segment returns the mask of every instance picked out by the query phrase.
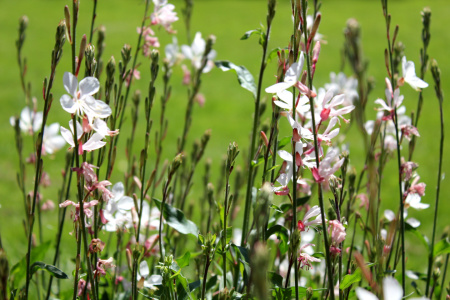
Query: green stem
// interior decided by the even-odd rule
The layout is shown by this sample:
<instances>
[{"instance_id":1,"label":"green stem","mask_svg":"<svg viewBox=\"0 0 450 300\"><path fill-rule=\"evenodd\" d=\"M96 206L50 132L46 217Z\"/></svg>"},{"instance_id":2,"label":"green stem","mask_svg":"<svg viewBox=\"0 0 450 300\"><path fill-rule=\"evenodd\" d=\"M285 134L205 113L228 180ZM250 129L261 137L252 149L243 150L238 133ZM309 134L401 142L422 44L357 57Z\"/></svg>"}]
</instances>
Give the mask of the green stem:
<instances>
[{"instance_id":1,"label":"green stem","mask_svg":"<svg viewBox=\"0 0 450 300\"><path fill-rule=\"evenodd\" d=\"M329 244L326 224L325 213L325 209L323 201L323 197L322 184L318 182L318 195L319 205L321 210L322 226L322 230L324 237L324 242L326 258L326 263L328 275L328 280L329 292L331 300L334 300L333 272L331 262L331 258L329 250ZM316 167L319 168L319 151L315 117L313 97L310 97L309 100L311 109L312 123L313 132L314 140L314 148L316 156ZM312 90L312 78L310 62L310 56L307 50L305 54L305 58L307 65L307 72L308 82L310 90ZM305 29L307 28L306 17L306 0L302 0L302 4L303 28ZM307 30L304 30L305 41L308 41L308 34Z\"/></svg>"},{"instance_id":2,"label":"green stem","mask_svg":"<svg viewBox=\"0 0 450 300\"><path fill-rule=\"evenodd\" d=\"M253 168L252 163L255 153L255 147L256 143L257 131L259 125L260 111L260 104L261 92L263 77L266 66L266 58L268 43L268 39L270 34L271 26L271 22L268 22L267 27L266 35L266 39L263 46L263 53L261 61L258 83L257 94L255 100L254 119L252 132L251 143L248 160L248 171L247 184L245 206L243 223L241 243L242 247L245 243L247 234L250 220L251 201L252 201L251 197L254 179Z\"/></svg>"}]
</instances>

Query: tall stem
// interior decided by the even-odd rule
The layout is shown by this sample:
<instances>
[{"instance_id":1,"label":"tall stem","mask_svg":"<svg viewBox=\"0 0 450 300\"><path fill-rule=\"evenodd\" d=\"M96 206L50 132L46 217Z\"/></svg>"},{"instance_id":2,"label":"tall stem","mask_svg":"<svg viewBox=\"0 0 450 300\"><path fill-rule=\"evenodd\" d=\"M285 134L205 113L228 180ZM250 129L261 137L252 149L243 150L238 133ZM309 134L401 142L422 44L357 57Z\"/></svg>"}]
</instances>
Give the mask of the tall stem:
<instances>
[{"instance_id":1,"label":"tall stem","mask_svg":"<svg viewBox=\"0 0 450 300\"><path fill-rule=\"evenodd\" d=\"M271 18L268 18L268 21L266 33L266 38L264 42L263 49L263 53L261 61L259 76L258 82L257 93L255 100L254 118L249 155L248 160L248 169L247 184L245 206L243 223L241 243L241 247L245 244L246 238L248 231L250 219L251 201L252 201L251 197L254 179L252 161L254 157L255 153L255 147L260 114L260 104L261 92L263 77L266 66L266 58L268 43L271 27Z\"/></svg>"},{"instance_id":2,"label":"tall stem","mask_svg":"<svg viewBox=\"0 0 450 300\"><path fill-rule=\"evenodd\" d=\"M335 300L334 294L333 277L333 273L330 254L329 249L329 244L326 224L325 213L325 209L323 201L323 197L322 184L318 182L318 195L319 205L321 210L322 226L322 230L323 234L326 258L326 263L328 275L328 279L329 293L331 300ZM313 135L314 137L314 147L316 158L316 167L319 168L319 151L317 134L316 129L316 122L315 117L313 97L309 98L312 120ZM303 25L304 37L305 41L308 41L308 36L306 18L306 0L302 0L302 15L304 24ZM305 58L307 65L307 73L309 89L312 90L312 78L310 62L310 56L307 50L305 54Z\"/></svg>"}]
</instances>

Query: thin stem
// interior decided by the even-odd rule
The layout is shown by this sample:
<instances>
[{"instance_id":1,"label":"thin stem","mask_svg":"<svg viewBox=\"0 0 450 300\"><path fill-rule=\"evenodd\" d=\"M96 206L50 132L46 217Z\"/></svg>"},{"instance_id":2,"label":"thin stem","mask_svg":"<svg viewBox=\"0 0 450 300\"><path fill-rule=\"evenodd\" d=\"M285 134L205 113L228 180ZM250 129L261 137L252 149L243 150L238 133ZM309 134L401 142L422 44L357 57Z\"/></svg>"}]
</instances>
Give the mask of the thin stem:
<instances>
[{"instance_id":1,"label":"thin stem","mask_svg":"<svg viewBox=\"0 0 450 300\"><path fill-rule=\"evenodd\" d=\"M324 242L326 258L326 262L328 274L328 282L330 298L334 300L333 272L331 262L331 258L329 250L329 244L326 224L325 220L325 209L323 201L323 196L322 185L319 181L318 186L318 195L319 205L321 210L322 226L322 232L324 236ZM315 117L313 97L309 98L312 120L313 135L314 137L314 149L316 157L316 167L319 168L319 157L320 153L319 151L317 134L316 129L316 122ZM305 41L308 41L308 36L306 18L306 0L302 0L302 10L304 35ZM305 58L307 65L307 72L308 82L310 90L312 90L312 78L310 62L310 55L307 50L305 54Z\"/></svg>"},{"instance_id":2,"label":"thin stem","mask_svg":"<svg viewBox=\"0 0 450 300\"><path fill-rule=\"evenodd\" d=\"M249 224L250 220L251 200L252 189L253 187L254 173L253 175L254 170L252 165L252 161L255 154L255 149L258 126L259 126L260 110L260 104L261 92L263 77L266 66L266 58L268 43L268 39L270 34L271 26L271 22L268 22L267 27L266 34L266 38L265 42L263 46L263 53L261 61L258 83L257 94L255 100L254 119L251 139L251 143L248 160L248 169L247 184L245 206L242 232L241 247L245 244Z\"/></svg>"},{"instance_id":3,"label":"thin stem","mask_svg":"<svg viewBox=\"0 0 450 300\"><path fill-rule=\"evenodd\" d=\"M93 34L94 29L94 25L96 17L97 0L94 0L93 7L93 11L91 25L90 29L89 44L92 44Z\"/></svg>"}]
</instances>

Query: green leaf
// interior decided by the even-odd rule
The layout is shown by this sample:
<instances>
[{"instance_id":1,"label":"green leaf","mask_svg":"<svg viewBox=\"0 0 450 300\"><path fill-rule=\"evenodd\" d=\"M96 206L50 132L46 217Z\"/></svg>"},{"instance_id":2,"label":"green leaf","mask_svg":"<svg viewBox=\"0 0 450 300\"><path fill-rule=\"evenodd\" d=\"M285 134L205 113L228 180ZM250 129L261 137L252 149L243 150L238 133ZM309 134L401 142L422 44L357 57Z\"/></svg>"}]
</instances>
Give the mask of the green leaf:
<instances>
[{"instance_id":1,"label":"green leaf","mask_svg":"<svg viewBox=\"0 0 450 300\"><path fill-rule=\"evenodd\" d=\"M324 253L320 252L317 252L313 254L312 257L319 258L325 258L325 257Z\"/></svg>"},{"instance_id":2,"label":"green leaf","mask_svg":"<svg viewBox=\"0 0 450 300\"><path fill-rule=\"evenodd\" d=\"M428 254L430 251L430 246L427 238L416 229L410 226L405 226L407 232L411 232L412 233L420 240L427 250Z\"/></svg>"},{"instance_id":3,"label":"green leaf","mask_svg":"<svg viewBox=\"0 0 450 300\"><path fill-rule=\"evenodd\" d=\"M283 254L287 251L289 239L289 231L284 227L281 225L277 224L267 229L266 233L266 237L267 239L272 235L277 233L277 237L282 241L279 245L280 250Z\"/></svg>"},{"instance_id":4,"label":"green leaf","mask_svg":"<svg viewBox=\"0 0 450 300\"><path fill-rule=\"evenodd\" d=\"M44 262L36 262L32 264L30 268L31 270L31 275L33 275L36 271L41 270L45 270L51 274L53 276L60 279L68 279L69 277L62 271L56 267L52 265L45 264Z\"/></svg>"},{"instance_id":5,"label":"green leaf","mask_svg":"<svg viewBox=\"0 0 450 300\"><path fill-rule=\"evenodd\" d=\"M280 274L273 272L268 272L269 281L276 287L282 287L283 285L283 278Z\"/></svg>"},{"instance_id":6,"label":"green leaf","mask_svg":"<svg viewBox=\"0 0 450 300\"><path fill-rule=\"evenodd\" d=\"M164 202L163 212L162 212L167 224L174 229L183 234L190 234L197 237L198 233L198 229L195 223L187 219L182 211ZM155 198L152 199L157 203L158 207L161 207L161 201Z\"/></svg>"},{"instance_id":7,"label":"green leaf","mask_svg":"<svg viewBox=\"0 0 450 300\"><path fill-rule=\"evenodd\" d=\"M291 142L292 137L288 136L286 137L285 137L278 141L277 149L279 150L283 148Z\"/></svg>"},{"instance_id":8,"label":"green leaf","mask_svg":"<svg viewBox=\"0 0 450 300\"><path fill-rule=\"evenodd\" d=\"M241 86L251 92L256 99L257 88L253 77L251 73L243 66L238 66L228 61L216 61L215 64L217 67L224 71L234 70L238 76L238 80Z\"/></svg>"},{"instance_id":9,"label":"green leaf","mask_svg":"<svg viewBox=\"0 0 450 300\"><path fill-rule=\"evenodd\" d=\"M435 257L442 254L446 254L450 253L450 244L448 239L446 238L444 238L435 245L434 250L433 257Z\"/></svg>"},{"instance_id":10,"label":"green leaf","mask_svg":"<svg viewBox=\"0 0 450 300\"><path fill-rule=\"evenodd\" d=\"M286 50L279 47L272 49L269 53L267 59L267 64L271 62L271 61L274 57L278 57L277 56L278 51L282 51L280 50L286 51Z\"/></svg>"},{"instance_id":11,"label":"green leaf","mask_svg":"<svg viewBox=\"0 0 450 300\"><path fill-rule=\"evenodd\" d=\"M26 258L26 254L19 262L12 267L10 273L10 277L12 280L12 285L15 289L20 285L21 281L25 279L26 275L26 269L27 265ZM52 242L48 241L32 249L31 254L31 262L44 260L46 254Z\"/></svg>"},{"instance_id":12,"label":"green leaf","mask_svg":"<svg viewBox=\"0 0 450 300\"><path fill-rule=\"evenodd\" d=\"M253 30L250 30L246 32L245 33L241 38L241 40L245 40L252 36L254 34L261 35L262 32L261 29L257 29Z\"/></svg>"},{"instance_id":13,"label":"green leaf","mask_svg":"<svg viewBox=\"0 0 450 300\"><path fill-rule=\"evenodd\" d=\"M357 268L353 274L349 274L345 275L339 287L341 290L345 289L349 287L353 284L358 282L361 281L362 277L362 273L360 268Z\"/></svg>"},{"instance_id":14,"label":"green leaf","mask_svg":"<svg viewBox=\"0 0 450 300\"><path fill-rule=\"evenodd\" d=\"M188 251L181 257L175 260L180 268L185 268L183 267L189 266L190 256L190 252Z\"/></svg>"}]
</instances>

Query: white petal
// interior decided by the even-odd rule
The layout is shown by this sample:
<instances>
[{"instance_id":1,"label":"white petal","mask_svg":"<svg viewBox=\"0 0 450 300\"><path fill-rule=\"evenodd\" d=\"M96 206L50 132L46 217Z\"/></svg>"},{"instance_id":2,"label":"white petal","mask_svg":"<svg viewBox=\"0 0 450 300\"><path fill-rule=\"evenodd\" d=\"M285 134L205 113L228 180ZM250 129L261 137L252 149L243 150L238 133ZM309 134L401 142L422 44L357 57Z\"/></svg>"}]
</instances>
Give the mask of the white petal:
<instances>
[{"instance_id":1,"label":"white petal","mask_svg":"<svg viewBox=\"0 0 450 300\"><path fill-rule=\"evenodd\" d=\"M110 106L104 102L100 100L95 100L94 105L93 105L90 107L92 110L96 115L96 117L101 118L106 118L110 116L112 111L111 110Z\"/></svg>"},{"instance_id":2,"label":"white petal","mask_svg":"<svg viewBox=\"0 0 450 300\"><path fill-rule=\"evenodd\" d=\"M292 155L288 152L284 150L280 150L279 152L278 150L278 155L284 160L289 162L293 162L293 160Z\"/></svg>"},{"instance_id":3,"label":"white petal","mask_svg":"<svg viewBox=\"0 0 450 300\"><path fill-rule=\"evenodd\" d=\"M112 193L114 194L114 198L117 199L119 199L124 196L124 186L122 182L117 182L112 188Z\"/></svg>"},{"instance_id":4,"label":"white petal","mask_svg":"<svg viewBox=\"0 0 450 300\"><path fill-rule=\"evenodd\" d=\"M410 218L406 220L406 224L407 222L411 227L415 228L419 227L421 223L416 219L414 218Z\"/></svg>"},{"instance_id":5,"label":"white petal","mask_svg":"<svg viewBox=\"0 0 450 300\"><path fill-rule=\"evenodd\" d=\"M84 145L83 143L83 150L86 151L92 151L98 149L102 147L107 143L101 140L104 138L104 137L99 134L95 133Z\"/></svg>"},{"instance_id":6,"label":"white petal","mask_svg":"<svg viewBox=\"0 0 450 300\"><path fill-rule=\"evenodd\" d=\"M139 268L139 272L142 277L147 277L149 274L149 268L147 263L144 259L140 264Z\"/></svg>"},{"instance_id":7,"label":"white petal","mask_svg":"<svg viewBox=\"0 0 450 300\"><path fill-rule=\"evenodd\" d=\"M134 202L132 198L127 196L123 196L120 200L118 204L118 208L121 210L131 210L134 206Z\"/></svg>"},{"instance_id":8,"label":"white petal","mask_svg":"<svg viewBox=\"0 0 450 300\"><path fill-rule=\"evenodd\" d=\"M71 131L61 126L60 130L61 132L61 134L65 141L72 147L74 147L75 143L74 145L73 135Z\"/></svg>"},{"instance_id":9,"label":"white petal","mask_svg":"<svg viewBox=\"0 0 450 300\"><path fill-rule=\"evenodd\" d=\"M63 76L63 83L66 90L70 95L75 96L76 94L78 82L77 78L71 73L69 72L65 72Z\"/></svg>"},{"instance_id":10,"label":"white petal","mask_svg":"<svg viewBox=\"0 0 450 300\"><path fill-rule=\"evenodd\" d=\"M358 287L356 289L356 294L358 299L361 300L378 300L378 299L375 295L368 291L362 288Z\"/></svg>"},{"instance_id":11,"label":"white petal","mask_svg":"<svg viewBox=\"0 0 450 300\"><path fill-rule=\"evenodd\" d=\"M62 108L69 113L73 114L74 113L77 111L78 106L75 102L72 97L66 94L65 93L62 97L61 95L60 101Z\"/></svg>"},{"instance_id":12,"label":"white petal","mask_svg":"<svg viewBox=\"0 0 450 300\"><path fill-rule=\"evenodd\" d=\"M88 95L92 95L98 92L100 85L100 84L97 78L93 77L87 77L82 80L81 81L79 85L80 93L80 99L81 99Z\"/></svg>"},{"instance_id":13,"label":"white petal","mask_svg":"<svg viewBox=\"0 0 450 300\"><path fill-rule=\"evenodd\" d=\"M297 82L301 72L301 65L297 63L293 63L290 67L286 72L284 79L284 82L293 82L294 84Z\"/></svg>"},{"instance_id":14,"label":"white petal","mask_svg":"<svg viewBox=\"0 0 450 300\"><path fill-rule=\"evenodd\" d=\"M401 300L403 296L403 292L402 288L396 279L392 277L385 277L383 280L383 290L384 300Z\"/></svg>"},{"instance_id":15,"label":"white petal","mask_svg":"<svg viewBox=\"0 0 450 300\"><path fill-rule=\"evenodd\" d=\"M390 222L394 220L395 218L395 214L392 210L388 210L388 209L384 211L384 217Z\"/></svg>"},{"instance_id":16,"label":"white petal","mask_svg":"<svg viewBox=\"0 0 450 300\"><path fill-rule=\"evenodd\" d=\"M279 93L291 87L296 83L294 82L279 82L265 89L266 93Z\"/></svg>"},{"instance_id":17,"label":"white petal","mask_svg":"<svg viewBox=\"0 0 450 300\"><path fill-rule=\"evenodd\" d=\"M198 56L202 55L205 50L206 44L206 42L202 39L201 34L202 33L198 32L196 34L193 42L191 48L194 55L194 56Z\"/></svg>"},{"instance_id":18,"label":"white petal","mask_svg":"<svg viewBox=\"0 0 450 300\"><path fill-rule=\"evenodd\" d=\"M193 57L192 51L190 47L186 45L182 45L181 48L181 50L184 56L188 59L192 59Z\"/></svg>"}]
</instances>

